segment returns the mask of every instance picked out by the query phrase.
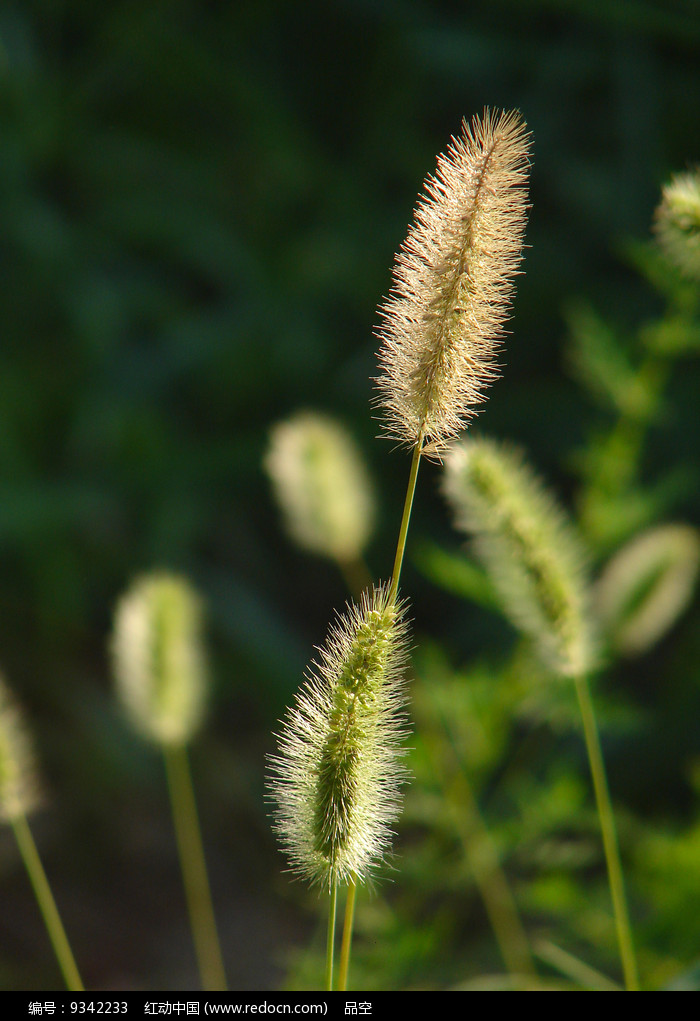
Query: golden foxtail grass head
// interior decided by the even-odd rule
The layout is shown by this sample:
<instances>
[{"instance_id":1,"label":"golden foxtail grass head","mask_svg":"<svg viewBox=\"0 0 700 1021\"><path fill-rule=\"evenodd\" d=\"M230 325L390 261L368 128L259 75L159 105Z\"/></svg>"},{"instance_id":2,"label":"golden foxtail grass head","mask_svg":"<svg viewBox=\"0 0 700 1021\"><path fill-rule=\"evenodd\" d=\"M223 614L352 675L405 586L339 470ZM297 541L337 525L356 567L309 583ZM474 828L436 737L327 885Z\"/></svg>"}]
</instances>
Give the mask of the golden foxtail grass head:
<instances>
[{"instance_id":1,"label":"golden foxtail grass head","mask_svg":"<svg viewBox=\"0 0 700 1021\"><path fill-rule=\"evenodd\" d=\"M364 881L385 856L391 844L391 824L398 816L402 784L406 778L401 745L407 729L403 709L406 698L402 676L407 657L407 628L401 606L389 600L384 586L364 595L358 606L352 605L338 618L284 722L276 756L271 759L270 795L276 806L275 827L293 869L301 877L326 887L356 878Z\"/></svg>"},{"instance_id":2,"label":"golden foxtail grass head","mask_svg":"<svg viewBox=\"0 0 700 1021\"><path fill-rule=\"evenodd\" d=\"M335 560L342 564L356 560L361 556L372 532L375 518L375 504L372 486L363 460L352 438L343 426L329 417L315 412L303 411L273 426L265 465L291 537L302 547Z\"/></svg>"},{"instance_id":3,"label":"golden foxtail grass head","mask_svg":"<svg viewBox=\"0 0 700 1021\"><path fill-rule=\"evenodd\" d=\"M114 671L119 696L132 723L143 735L161 745L185 745L199 728L204 714L206 691L206 674L202 642L202 615L200 599L185 579L166 573L155 573L139 578L120 600L116 609L111 647Z\"/></svg>"},{"instance_id":4,"label":"golden foxtail grass head","mask_svg":"<svg viewBox=\"0 0 700 1021\"><path fill-rule=\"evenodd\" d=\"M12 699L2 679L0 679L0 820L10 822L29 814L39 801L39 787L32 742L19 709Z\"/></svg>"},{"instance_id":5,"label":"golden foxtail grass head","mask_svg":"<svg viewBox=\"0 0 700 1021\"><path fill-rule=\"evenodd\" d=\"M584 568L585 559L571 525L519 452L489 440L479 438L461 442L448 453L445 468L444 491L453 510L457 527L473 536L475 552L486 568L501 599L503 609L515 625L530 637L543 663L555 674L574 677L588 673L594 664L594 645Z\"/></svg>"},{"instance_id":6,"label":"golden foxtail grass head","mask_svg":"<svg viewBox=\"0 0 700 1021\"><path fill-rule=\"evenodd\" d=\"M613 556L606 566L596 586L596 608L611 646L622 655L638 655L650 648L669 630L691 601L700 566L700 536L694 527L680 524L666 524L653 527L635 537Z\"/></svg>"},{"instance_id":7,"label":"golden foxtail grass head","mask_svg":"<svg viewBox=\"0 0 700 1021\"><path fill-rule=\"evenodd\" d=\"M687 276L700 280L700 167L692 171L675 175L662 191L662 200L655 214L655 231L660 244L671 261Z\"/></svg>"},{"instance_id":8,"label":"golden foxtail grass head","mask_svg":"<svg viewBox=\"0 0 700 1021\"><path fill-rule=\"evenodd\" d=\"M484 388L497 374L495 359L520 261L526 219L529 134L518 111L498 113L486 110L482 119L474 118L438 159L436 175L428 178L405 242L396 257L390 297L382 309L379 390L378 404L384 409L386 435L412 446L424 440L427 453L436 452L463 429L484 397Z\"/></svg>"}]
</instances>

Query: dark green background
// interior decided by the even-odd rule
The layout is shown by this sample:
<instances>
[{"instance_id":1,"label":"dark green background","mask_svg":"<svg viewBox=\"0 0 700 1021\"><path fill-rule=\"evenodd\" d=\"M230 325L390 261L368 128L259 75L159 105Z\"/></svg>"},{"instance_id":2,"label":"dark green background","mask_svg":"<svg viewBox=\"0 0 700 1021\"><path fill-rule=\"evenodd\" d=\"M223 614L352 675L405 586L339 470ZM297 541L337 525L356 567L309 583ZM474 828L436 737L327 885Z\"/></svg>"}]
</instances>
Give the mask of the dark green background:
<instances>
[{"instance_id":1,"label":"dark green background","mask_svg":"<svg viewBox=\"0 0 700 1021\"><path fill-rule=\"evenodd\" d=\"M33 826L88 985L94 988L187 988L196 984L160 760L129 733L113 703L106 647L114 601L137 572L159 565L186 571L208 600L213 692L209 727L192 754L227 966L234 988L270 988L283 980L285 947L305 941L311 917L282 873L263 807L263 755L273 747L270 734L345 591L333 566L295 551L284 536L260 465L271 423L302 405L332 411L352 426L381 484L382 522L368 560L378 576L388 575L408 465L405 455L378 441L370 407L378 304L387 292L392 255L402 240L421 182L462 120L490 106L521 109L535 137L528 248L499 380L480 418L481 429L519 441L567 499L577 486L571 455L595 426L597 410L570 378L563 353L565 302L583 295L626 331L659 311L660 302L621 256L628 238L646 239L662 182L700 157L700 13L696 2L549 0L448 3L407 0L212 3L7 0L0 8L0 663L33 722L46 782L46 804ZM52 989L60 980L9 833L0 838L0 987ZM690 480L675 516L697 523L697 362L687 362L670 383L673 400L650 445L648 471L677 460ZM403 585L412 596L416 626L465 656L478 648L479 635L461 632L463 611L418 575L409 557ZM619 794L652 814L685 807L689 795L671 758L671 737L660 758L671 763L663 785L628 762ZM421 478L413 535L452 540L432 467ZM689 723L684 748L700 754L700 731Z\"/></svg>"}]
</instances>

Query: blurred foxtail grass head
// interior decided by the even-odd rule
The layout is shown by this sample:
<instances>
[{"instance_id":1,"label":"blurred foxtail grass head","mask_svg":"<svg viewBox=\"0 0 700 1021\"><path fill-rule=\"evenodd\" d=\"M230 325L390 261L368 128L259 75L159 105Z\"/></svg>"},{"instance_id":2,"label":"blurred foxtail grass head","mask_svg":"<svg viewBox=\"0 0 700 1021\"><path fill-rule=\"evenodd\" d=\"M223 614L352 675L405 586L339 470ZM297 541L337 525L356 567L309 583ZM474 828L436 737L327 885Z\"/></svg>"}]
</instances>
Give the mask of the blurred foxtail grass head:
<instances>
[{"instance_id":1,"label":"blurred foxtail grass head","mask_svg":"<svg viewBox=\"0 0 700 1021\"><path fill-rule=\"evenodd\" d=\"M37 805L40 799L40 789L32 741L21 711L12 698L2 678L0 678L0 820L10 823L30 813Z\"/></svg>"},{"instance_id":2,"label":"blurred foxtail grass head","mask_svg":"<svg viewBox=\"0 0 700 1021\"><path fill-rule=\"evenodd\" d=\"M675 623L691 602L700 569L700 533L690 525L668 523L652 527L637 535L619 550L607 563L594 589L596 609L609 644L617 652L626 656L640 655L655 645Z\"/></svg>"},{"instance_id":3,"label":"blurred foxtail grass head","mask_svg":"<svg viewBox=\"0 0 700 1021\"><path fill-rule=\"evenodd\" d=\"M325 888L352 880L365 881L386 856L393 836L391 826L399 814L402 784L407 780L402 743L406 734L404 669L407 661L408 632L402 605L389 600L387 586L364 594L358 605L349 605L344 614L339 615L284 722L278 741L278 753L272 757L268 787L274 806L275 828L295 874Z\"/></svg>"},{"instance_id":4,"label":"blurred foxtail grass head","mask_svg":"<svg viewBox=\"0 0 700 1021\"><path fill-rule=\"evenodd\" d=\"M119 601L116 608L111 646L114 673L119 696L129 720L142 735L160 745L186 745L198 730L203 720L207 690L207 682L202 635L202 608L200 598L187 581L176 575L163 572L149 574L137 579Z\"/></svg>"},{"instance_id":5,"label":"blurred foxtail grass head","mask_svg":"<svg viewBox=\"0 0 700 1021\"><path fill-rule=\"evenodd\" d=\"M686 276L700 281L700 167L691 171L676 175L663 187L662 200L655 213L655 232L660 245L673 264Z\"/></svg>"},{"instance_id":6,"label":"blurred foxtail grass head","mask_svg":"<svg viewBox=\"0 0 700 1021\"><path fill-rule=\"evenodd\" d=\"M456 528L472 537L475 553L486 569L499 596L503 610L515 626L529 636L543 665L555 675L576 677L590 672L597 662L595 632L591 613L584 552L569 521L518 450L484 438L469 438L452 447L446 459L443 489L454 515Z\"/></svg>"},{"instance_id":7,"label":"blurred foxtail grass head","mask_svg":"<svg viewBox=\"0 0 700 1021\"><path fill-rule=\"evenodd\" d=\"M345 427L329 416L313 411L300 411L272 428L264 464L289 534L299 546L345 565L361 557L372 533L376 515L375 497L372 482L357 445Z\"/></svg>"},{"instance_id":8,"label":"blurred foxtail grass head","mask_svg":"<svg viewBox=\"0 0 700 1021\"><path fill-rule=\"evenodd\" d=\"M439 454L445 443L465 427L484 398L484 390L497 374L495 360L510 305L514 277L519 269L526 220L530 135L519 112L493 112L487 109L482 118L463 123L461 134L438 159L436 175L428 178L415 212L415 221L396 257L390 295L381 312L378 390L377 403L384 412L386 435L410 446L425 442L426 454Z\"/></svg>"}]
</instances>

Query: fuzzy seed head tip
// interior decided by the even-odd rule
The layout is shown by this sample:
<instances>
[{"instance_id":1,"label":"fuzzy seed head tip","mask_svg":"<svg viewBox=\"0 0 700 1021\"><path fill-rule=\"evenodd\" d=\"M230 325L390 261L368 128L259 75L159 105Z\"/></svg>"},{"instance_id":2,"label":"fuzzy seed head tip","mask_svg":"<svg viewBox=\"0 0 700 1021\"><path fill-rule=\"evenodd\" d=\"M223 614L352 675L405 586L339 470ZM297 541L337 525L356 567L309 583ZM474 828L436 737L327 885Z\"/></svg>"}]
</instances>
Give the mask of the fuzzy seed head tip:
<instances>
[{"instance_id":1,"label":"fuzzy seed head tip","mask_svg":"<svg viewBox=\"0 0 700 1021\"><path fill-rule=\"evenodd\" d=\"M148 574L138 579L120 600L116 608L111 647L114 675L119 696L128 717L136 729L144 736L160 745L186 745L197 731L203 719L207 685L202 636L202 612L200 598L187 581L176 575L164 572Z\"/></svg>"},{"instance_id":2,"label":"fuzzy seed head tip","mask_svg":"<svg viewBox=\"0 0 700 1021\"><path fill-rule=\"evenodd\" d=\"M485 110L483 117L463 122L461 134L452 140L446 154L439 156L435 175L427 179L405 242L396 256L389 298L381 309L378 391L377 403L384 412L385 435L411 446L423 440L429 452L437 453L467 425L484 399L484 390L497 374L496 356L509 312L514 278L519 270L527 214L530 135L519 111L501 112Z\"/></svg>"},{"instance_id":3,"label":"fuzzy seed head tip","mask_svg":"<svg viewBox=\"0 0 700 1021\"><path fill-rule=\"evenodd\" d=\"M268 790L275 807L274 826L294 873L325 888L354 879L364 882L387 855L393 834L391 828L399 813L402 787L407 778L402 743L406 733L404 671L407 659L407 629L402 605L389 600L386 586L365 594L358 605L349 605L344 614L339 615L283 724L276 755L272 757Z\"/></svg>"}]
</instances>

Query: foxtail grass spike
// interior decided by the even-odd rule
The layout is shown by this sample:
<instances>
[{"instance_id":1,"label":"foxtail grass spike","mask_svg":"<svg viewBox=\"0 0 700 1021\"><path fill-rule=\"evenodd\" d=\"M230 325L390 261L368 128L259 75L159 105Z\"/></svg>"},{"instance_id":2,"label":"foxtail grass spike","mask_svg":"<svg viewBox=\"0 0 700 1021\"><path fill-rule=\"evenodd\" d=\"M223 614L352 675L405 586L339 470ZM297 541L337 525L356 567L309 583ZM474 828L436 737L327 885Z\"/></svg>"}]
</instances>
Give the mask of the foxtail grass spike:
<instances>
[{"instance_id":1,"label":"foxtail grass spike","mask_svg":"<svg viewBox=\"0 0 700 1021\"><path fill-rule=\"evenodd\" d=\"M362 555L373 530L376 513L373 487L363 460L353 439L344 427L329 416L309 411L302 411L272 427L265 465L287 528L294 541L307 550L333 559L342 564L356 562Z\"/></svg>"},{"instance_id":2,"label":"foxtail grass spike","mask_svg":"<svg viewBox=\"0 0 700 1021\"><path fill-rule=\"evenodd\" d=\"M572 526L518 451L480 437L461 442L450 451L446 460L444 491L453 511L457 527L473 536L475 552L486 568L512 622L532 639L541 659L552 672L560 676L576 677L589 672L594 665L595 647L585 574L585 558Z\"/></svg>"},{"instance_id":3,"label":"foxtail grass spike","mask_svg":"<svg viewBox=\"0 0 700 1021\"><path fill-rule=\"evenodd\" d=\"M438 159L436 175L427 179L415 212L415 220L395 260L390 296L382 310L378 405L384 410L386 435L410 446L425 441L425 453L438 455L447 440L457 435L474 415L488 385L498 373L495 361L513 290L513 279L519 268L526 219L529 133L519 112L494 112L486 110L482 119L474 118Z\"/></svg>"},{"instance_id":4,"label":"foxtail grass spike","mask_svg":"<svg viewBox=\"0 0 700 1021\"><path fill-rule=\"evenodd\" d=\"M602 625L612 646L623 655L632 656L641 654L656 644L673 625L691 601L700 568L700 533L690 525L665 524L647 530L634 538L612 557L606 566L595 588L595 603Z\"/></svg>"},{"instance_id":5,"label":"foxtail grass spike","mask_svg":"<svg viewBox=\"0 0 700 1021\"><path fill-rule=\"evenodd\" d=\"M168 573L154 573L138 579L117 605L111 648L119 696L132 723L142 734L162 746L185 746L201 725L205 709L206 675L201 639L202 619L200 599L184 579Z\"/></svg>"},{"instance_id":6,"label":"foxtail grass spike","mask_svg":"<svg viewBox=\"0 0 700 1021\"><path fill-rule=\"evenodd\" d=\"M14 703L2 680L0 678L0 821L11 823L30 814L40 800L40 788L31 738L24 723L20 710Z\"/></svg>"},{"instance_id":7,"label":"foxtail grass spike","mask_svg":"<svg viewBox=\"0 0 700 1021\"><path fill-rule=\"evenodd\" d=\"M655 232L661 247L672 262L680 269L683 274L696 280L700 280L700 167L691 171L675 175L662 191L662 200L655 214Z\"/></svg>"},{"instance_id":8,"label":"foxtail grass spike","mask_svg":"<svg viewBox=\"0 0 700 1021\"><path fill-rule=\"evenodd\" d=\"M345 613L337 618L286 719L278 741L278 754L271 759L270 795L275 805L275 827L294 873L327 889L356 880L365 881L386 856L393 836L391 826L399 814L402 785L406 779L402 745L406 732L404 709L406 698L402 674L407 660L407 629L402 606L388 598L386 586L364 594L358 605L349 605Z\"/></svg>"}]
</instances>

